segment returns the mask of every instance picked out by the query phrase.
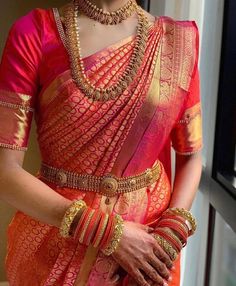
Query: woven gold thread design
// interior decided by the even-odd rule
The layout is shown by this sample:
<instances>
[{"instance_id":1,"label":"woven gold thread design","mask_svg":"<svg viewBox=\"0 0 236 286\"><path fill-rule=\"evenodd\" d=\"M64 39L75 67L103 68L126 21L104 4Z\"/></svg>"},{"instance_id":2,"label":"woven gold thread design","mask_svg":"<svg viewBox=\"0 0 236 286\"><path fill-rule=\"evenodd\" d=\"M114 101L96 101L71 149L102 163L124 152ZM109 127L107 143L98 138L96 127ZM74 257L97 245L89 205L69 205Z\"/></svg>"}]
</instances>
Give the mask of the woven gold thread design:
<instances>
[{"instance_id":1,"label":"woven gold thread design","mask_svg":"<svg viewBox=\"0 0 236 286\"><path fill-rule=\"evenodd\" d=\"M12 144L2 143L0 141L0 147L8 148L10 149L22 151L27 151L28 147L21 147L17 145Z\"/></svg>"},{"instance_id":2,"label":"woven gold thread design","mask_svg":"<svg viewBox=\"0 0 236 286\"><path fill-rule=\"evenodd\" d=\"M17 104L10 103L6 102L0 100L0 105L3 106L15 109L22 109L26 111L30 111L33 112L34 110L33 108Z\"/></svg>"}]
</instances>

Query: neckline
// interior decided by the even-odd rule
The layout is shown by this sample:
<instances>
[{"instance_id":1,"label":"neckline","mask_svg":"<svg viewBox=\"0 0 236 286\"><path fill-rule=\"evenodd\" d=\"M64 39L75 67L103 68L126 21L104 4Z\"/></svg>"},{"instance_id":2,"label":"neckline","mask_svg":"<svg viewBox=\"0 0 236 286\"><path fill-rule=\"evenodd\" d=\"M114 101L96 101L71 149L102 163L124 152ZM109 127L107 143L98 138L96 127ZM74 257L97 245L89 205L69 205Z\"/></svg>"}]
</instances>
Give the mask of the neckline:
<instances>
[{"instance_id":1,"label":"neckline","mask_svg":"<svg viewBox=\"0 0 236 286\"><path fill-rule=\"evenodd\" d=\"M63 45L67 51L68 53L69 51L67 45L66 35L64 30L63 23L62 23L59 11L59 9L55 7L50 9L53 15L54 23L56 24L57 32L59 33L60 41L61 39ZM93 56L98 54L107 49L112 48L120 44L120 43L124 43L124 44L129 42L136 38L136 33L134 34L128 35L128 36L121 39L117 41L116 42L104 47L104 48L98 50L93 53L82 57L82 60L85 60ZM149 27L149 33L150 35L150 31L160 24L161 20L161 16L156 16L155 14L155 19Z\"/></svg>"}]
</instances>

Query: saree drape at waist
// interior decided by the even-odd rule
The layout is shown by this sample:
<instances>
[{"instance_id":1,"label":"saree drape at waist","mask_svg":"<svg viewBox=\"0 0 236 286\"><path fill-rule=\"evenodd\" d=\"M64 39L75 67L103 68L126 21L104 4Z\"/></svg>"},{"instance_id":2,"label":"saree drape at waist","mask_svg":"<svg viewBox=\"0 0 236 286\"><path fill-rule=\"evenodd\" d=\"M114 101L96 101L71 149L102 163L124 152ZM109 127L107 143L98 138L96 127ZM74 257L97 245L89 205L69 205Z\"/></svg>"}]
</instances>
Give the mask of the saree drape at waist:
<instances>
[{"instance_id":1,"label":"saree drape at waist","mask_svg":"<svg viewBox=\"0 0 236 286\"><path fill-rule=\"evenodd\" d=\"M106 257L100 252L93 248L88 248L80 244L76 244L72 239L63 239L58 232L58 228L44 224L18 211L14 217L8 229L8 236L10 241L6 263L8 269L11 276L12 285L18 285L19 278L26 285L109 285L108 274L120 272L119 265L110 257ZM101 196L78 190L66 188L61 188L38 177L55 191L69 199L84 199L86 203L96 209L101 208L109 213L113 212L121 214L124 219L132 221L154 225L161 212L167 208L171 194L171 190L168 178L162 165L160 179L147 188L144 188L133 192L120 195L113 201L112 205L105 205L104 200ZM17 280L13 280L14 274L18 267L22 270L17 275ZM120 281L118 285L129 285L124 283L124 281ZM31 263L29 268L29 266L26 262ZM77 276L77 284L75 282Z\"/></svg>"}]
</instances>

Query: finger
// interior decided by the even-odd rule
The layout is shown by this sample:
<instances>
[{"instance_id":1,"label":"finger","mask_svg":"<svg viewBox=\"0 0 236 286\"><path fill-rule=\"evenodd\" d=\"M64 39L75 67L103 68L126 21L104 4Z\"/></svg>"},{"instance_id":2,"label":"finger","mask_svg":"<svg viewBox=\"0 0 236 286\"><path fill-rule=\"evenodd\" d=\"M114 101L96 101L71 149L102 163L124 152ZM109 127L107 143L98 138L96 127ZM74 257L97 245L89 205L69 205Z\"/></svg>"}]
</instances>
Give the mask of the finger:
<instances>
[{"instance_id":1,"label":"finger","mask_svg":"<svg viewBox=\"0 0 236 286\"><path fill-rule=\"evenodd\" d=\"M152 233L154 230L154 228L152 227L148 227L148 233Z\"/></svg>"},{"instance_id":2,"label":"finger","mask_svg":"<svg viewBox=\"0 0 236 286\"><path fill-rule=\"evenodd\" d=\"M151 286L146 280L143 275L140 271L139 269L135 270L130 272L132 273L129 273L138 284L138 285L143 286Z\"/></svg>"},{"instance_id":3,"label":"finger","mask_svg":"<svg viewBox=\"0 0 236 286\"><path fill-rule=\"evenodd\" d=\"M160 275L152 265L148 263L146 263L142 265L142 270L145 274L146 275L150 278L155 282L161 284L159 285L163 285L163 281L164 282L161 276ZM159 268L161 267L159 266L158 266Z\"/></svg>"},{"instance_id":4,"label":"finger","mask_svg":"<svg viewBox=\"0 0 236 286\"><path fill-rule=\"evenodd\" d=\"M154 253L158 258L159 259L170 269L173 267L173 263L169 256L161 247L158 243L157 241L155 244Z\"/></svg>"},{"instance_id":5,"label":"finger","mask_svg":"<svg viewBox=\"0 0 236 286\"><path fill-rule=\"evenodd\" d=\"M146 278L146 279L149 284L149 285L154 286L155 284L156 283L149 278Z\"/></svg>"},{"instance_id":6,"label":"finger","mask_svg":"<svg viewBox=\"0 0 236 286\"><path fill-rule=\"evenodd\" d=\"M149 261L150 263L153 267L158 273L161 277L167 280L168 280L170 276L170 272L167 268L165 264L158 259L155 255L152 255L149 257Z\"/></svg>"}]
</instances>

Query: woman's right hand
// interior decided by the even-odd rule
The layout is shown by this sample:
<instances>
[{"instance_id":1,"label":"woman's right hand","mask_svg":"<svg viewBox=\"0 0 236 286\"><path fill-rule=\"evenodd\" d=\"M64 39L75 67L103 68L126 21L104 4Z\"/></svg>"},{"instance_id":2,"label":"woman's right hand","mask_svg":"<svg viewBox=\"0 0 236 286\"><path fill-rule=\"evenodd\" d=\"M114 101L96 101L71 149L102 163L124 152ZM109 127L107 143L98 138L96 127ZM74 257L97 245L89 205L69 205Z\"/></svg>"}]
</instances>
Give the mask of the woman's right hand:
<instances>
[{"instance_id":1,"label":"woman's right hand","mask_svg":"<svg viewBox=\"0 0 236 286\"><path fill-rule=\"evenodd\" d=\"M126 221L125 220L124 225L123 234L121 238L120 242L116 250L112 255L118 264L136 281L138 285L145 286L149 286L151 285L145 277L150 277L154 284L160 286L164 285L165 280L168 280L170 276L170 272L169 270L173 265L169 257L165 252L159 245L155 239L147 230L147 226L138 223Z\"/></svg>"}]
</instances>

